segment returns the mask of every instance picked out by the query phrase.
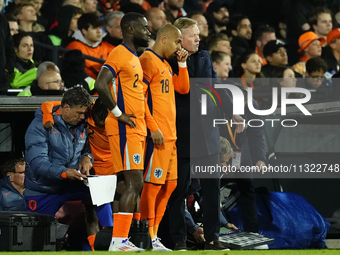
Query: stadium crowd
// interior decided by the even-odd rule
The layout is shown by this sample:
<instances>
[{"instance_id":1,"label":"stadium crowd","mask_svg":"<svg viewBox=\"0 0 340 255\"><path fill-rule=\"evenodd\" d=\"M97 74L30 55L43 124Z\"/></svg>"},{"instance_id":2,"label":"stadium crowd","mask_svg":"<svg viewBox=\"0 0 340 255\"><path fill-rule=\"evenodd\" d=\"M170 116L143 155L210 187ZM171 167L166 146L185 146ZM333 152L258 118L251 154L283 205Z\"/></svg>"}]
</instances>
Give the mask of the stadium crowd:
<instances>
[{"instance_id":1,"label":"stadium crowd","mask_svg":"<svg viewBox=\"0 0 340 255\"><path fill-rule=\"evenodd\" d=\"M168 250L156 236L167 206L169 214L169 232L176 250L186 250L187 233L191 235L207 250L222 250L228 248L218 241L220 227L237 229L232 223L228 223L220 209L220 180L218 176L214 178L190 179L190 167L193 162L198 165L228 165L235 152L242 153L240 165L263 167L266 163L266 149L262 128L236 126L224 130L207 125L208 121L198 117L194 123L190 122L193 106L200 103L201 90L189 84L189 78L214 78L234 84L245 93L247 88L269 92L270 96L254 96L253 105L256 109L266 109L272 105L271 88L298 87L311 91L311 103L340 98L340 85L336 78L340 76L340 0L268 0L262 1L236 0L215 0L211 1L179 0L0 0L0 95L6 95L15 88L18 96L34 96L63 95L62 102L45 102L26 131L24 158L10 159L2 168L3 178L0 183L0 210L29 211L58 215L58 211L66 201L82 200L84 204L89 245L93 249L96 234L100 228L114 226L109 251L137 251L142 250L127 239L132 219L147 219L154 250ZM91 172L100 175L117 174L117 189L113 206L92 207L87 187L78 184ZM245 231L258 233L258 224L254 187L250 178L245 176L234 180L238 185ZM245 114L241 116L232 114L233 99L226 89L217 89L224 106L219 109L208 106L211 117L220 116L239 122L254 118L245 101ZM200 205L203 212L203 228L196 224L188 210L187 197L197 192L201 195ZM61 48L56 59L48 48L42 45ZM193 135L198 138L196 148L190 147ZM287 98L302 98L300 93L290 93ZM99 95L94 104L90 95Z\"/></svg>"}]
</instances>

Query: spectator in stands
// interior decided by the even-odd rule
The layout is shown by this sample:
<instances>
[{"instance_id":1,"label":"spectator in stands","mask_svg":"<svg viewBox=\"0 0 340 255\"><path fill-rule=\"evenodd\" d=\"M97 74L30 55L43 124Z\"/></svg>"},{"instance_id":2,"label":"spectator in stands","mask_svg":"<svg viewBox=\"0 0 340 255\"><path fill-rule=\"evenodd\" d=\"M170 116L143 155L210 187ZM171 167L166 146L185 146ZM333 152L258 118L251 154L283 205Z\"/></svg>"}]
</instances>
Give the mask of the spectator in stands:
<instances>
[{"instance_id":1,"label":"spectator in stands","mask_svg":"<svg viewBox=\"0 0 340 255\"><path fill-rule=\"evenodd\" d=\"M177 18L184 17L188 14L186 12L183 8L184 2L184 0L164 0L159 6L159 8L165 12L165 13L171 17L171 23L174 23Z\"/></svg>"},{"instance_id":2,"label":"spectator in stands","mask_svg":"<svg viewBox=\"0 0 340 255\"><path fill-rule=\"evenodd\" d=\"M264 47L267 43L268 42L272 40L276 40L275 29L267 25L263 25L265 26L261 26L256 30L254 38L255 40L256 46L255 50L261 59L262 63L262 67L263 66L267 64L267 62L263 53L263 49Z\"/></svg>"},{"instance_id":3,"label":"spectator in stands","mask_svg":"<svg viewBox=\"0 0 340 255\"><path fill-rule=\"evenodd\" d=\"M239 77L242 78L242 83L245 88L251 87L252 89L257 88L258 85L256 81L255 83L256 78L260 78L264 77L262 73L261 72L261 60L257 53L255 51L247 50L249 51L245 51L235 63L235 77Z\"/></svg>"},{"instance_id":4,"label":"spectator in stands","mask_svg":"<svg viewBox=\"0 0 340 255\"><path fill-rule=\"evenodd\" d=\"M7 3L7 7L6 4L4 9L6 14L7 13L13 14L15 10L17 4L18 4L23 0L8 0Z\"/></svg>"},{"instance_id":5,"label":"spectator in stands","mask_svg":"<svg viewBox=\"0 0 340 255\"><path fill-rule=\"evenodd\" d=\"M207 13L208 13L214 17L215 26L214 27L215 33L218 33L224 30L227 30L227 26L229 22L229 13L228 9L226 5L218 1L213 1L215 2L210 3L207 9Z\"/></svg>"},{"instance_id":6,"label":"spectator in stands","mask_svg":"<svg viewBox=\"0 0 340 255\"><path fill-rule=\"evenodd\" d=\"M32 96L43 95L63 95L64 91L64 83L59 73L55 71L47 71L43 73L39 76L38 83L36 83L32 84L31 89Z\"/></svg>"},{"instance_id":7,"label":"spectator in stands","mask_svg":"<svg viewBox=\"0 0 340 255\"><path fill-rule=\"evenodd\" d=\"M1 44L0 51L0 95L2 94L6 94L9 87L9 75L12 75L14 70L15 63L16 57L15 59L15 54L13 42L12 37L10 33L10 29L7 21L4 16L0 12L0 46Z\"/></svg>"},{"instance_id":8,"label":"spectator in stands","mask_svg":"<svg viewBox=\"0 0 340 255\"><path fill-rule=\"evenodd\" d=\"M31 87L36 88L38 87L38 81L40 76L44 73L48 71L53 71L59 73L60 73L59 67L54 64L54 63L49 61L45 61L39 65L37 71L37 75L36 79L32 82L30 86L28 86L21 92L16 96L32 96ZM34 88L33 90L35 90ZM36 90L38 90L37 88Z\"/></svg>"},{"instance_id":9,"label":"spectator in stands","mask_svg":"<svg viewBox=\"0 0 340 255\"><path fill-rule=\"evenodd\" d=\"M81 3L83 8L83 12L86 13L95 13L97 11L97 7L98 1L96 0L80 0Z\"/></svg>"},{"instance_id":10,"label":"spectator in stands","mask_svg":"<svg viewBox=\"0 0 340 255\"><path fill-rule=\"evenodd\" d=\"M5 16L8 22L10 30L11 35L13 36L14 34L18 34L19 30L18 21L16 17L14 15L10 14L5 14Z\"/></svg>"},{"instance_id":11,"label":"spectator in stands","mask_svg":"<svg viewBox=\"0 0 340 255\"><path fill-rule=\"evenodd\" d=\"M280 66L286 66L288 63L288 58L286 50L287 46L288 45L284 44L281 40L271 40L264 46L263 51L263 56L265 57L267 64L263 66L261 70L266 77L271 77L271 74L275 67Z\"/></svg>"},{"instance_id":12,"label":"spectator in stands","mask_svg":"<svg viewBox=\"0 0 340 255\"><path fill-rule=\"evenodd\" d=\"M113 12L106 14L105 19L104 17L105 25L105 30L107 31L107 35L103 38L103 41L105 41L109 43L114 46L118 46L122 41L123 40L122 31L120 25L121 20L124 15L124 13L120 11L113 11Z\"/></svg>"},{"instance_id":13,"label":"spectator in stands","mask_svg":"<svg viewBox=\"0 0 340 255\"><path fill-rule=\"evenodd\" d=\"M285 66L277 66L279 67L275 67L272 73L271 77L273 82L271 84L272 87L278 87L276 88L285 87L296 87L296 81L295 74L291 67Z\"/></svg>"},{"instance_id":14,"label":"spectator in stands","mask_svg":"<svg viewBox=\"0 0 340 255\"><path fill-rule=\"evenodd\" d=\"M44 2L44 0L31 0L32 4L33 2L34 7L37 17L37 23L41 25L46 29L47 29L47 21L46 19L42 17L41 10L41 8Z\"/></svg>"},{"instance_id":15,"label":"spectator in stands","mask_svg":"<svg viewBox=\"0 0 340 255\"><path fill-rule=\"evenodd\" d=\"M339 72L340 68L339 66L340 58L340 29L336 28L328 33L327 38L327 45L322 51L322 57L325 61L329 69L328 70L331 74L335 74L335 73Z\"/></svg>"},{"instance_id":16,"label":"spectator in stands","mask_svg":"<svg viewBox=\"0 0 340 255\"><path fill-rule=\"evenodd\" d=\"M330 98L331 88L328 83L324 76L328 69L327 65L323 59L319 57L315 57L310 59L309 59L306 64L306 72L305 87L311 91L312 93L312 97L310 102L317 102L327 100Z\"/></svg>"},{"instance_id":17,"label":"spectator in stands","mask_svg":"<svg viewBox=\"0 0 340 255\"><path fill-rule=\"evenodd\" d=\"M129 0L129 2L134 3L139 5L146 11L150 10L152 8L149 2L145 0Z\"/></svg>"},{"instance_id":18,"label":"spectator in stands","mask_svg":"<svg viewBox=\"0 0 340 255\"><path fill-rule=\"evenodd\" d=\"M332 13L330 9L323 7L317 7L311 14L309 18L309 23L312 29L318 37L322 37L326 40L327 40L327 36L330 31L331 31L333 27L332 18ZM326 46L325 43L324 46Z\"/></svg>"},{"instance_id":19,"label":"spectator in stands","mask_svg":"<svg viewBox=\"0 0 340 255\"><path fill-rule=\"evenodd\" d=\"M300 62L296 63L297 64L293 65L293 70L299 73L304 77L306 76L306 63L310 58L317 57L321 56L322 52L322 46L325 42L325 40L323 37L319 37L313 32L307 32L303 34L302 34L299 39L299 44L300 48L298 52L303 54L304 55L300 58Z\"/></svg>"},{"instance_id":20,"label":"spectator in stands","mask_svg":"<svg viewBox=\"0 0 340 255\"><path fill-rule=\"evenodd\" d=\"M151 33L151 38L154 40L156 40L156 35L159 29L167 23L165 12L158 8L152 8L146 12L145 13L144 15L148 21L148 27Z\"/></svg>"},{"instance_id":21,"label":"spectator in stands","mask_svg":"<svg viewBox=\"0 0 340 255\"><path fill-rule=\"evenodd\" d=\"M106 42L102 42L102 27L103 23L97 15L93 13L86 13L79 18L78 23L78 29L73 36L76 40L70 43L67 47L69 49L76 49L81 50L84 54L101 59L106 60L109 54L114 47L114 46ZM102 63L94 62L96 61L86 60L85 65L85 70L88 75L95 80L102 66Z\"/></svg>"},{"instance_id":22,"label":"spectator in stands","mask_svg":"<svg viewBox=\"0 0 340 255\"><path fill-rule=\"evenodd\" d=\"M207 40L207 42L206 47L210 54L213 51L221 51L226 53L231 56L232 54L232 47L230 46L230 42L231 40L226 34L222 33L218 33L210 36L209 37Z\"/></svg>"},{"instance_id":23,"label":"spectator in stands","mask_svg":"<svg viewBox=\"0 0 340 255\"><path fill-rule=\"evenodd\" d=\"M0 211L26 211L26 202L23 194L25 189L24 183L25 175L25 161L23 157L13 157L6 161L6 162L2 167L2 175L0 181Z\"/></svg>"},{"instance_id":24,"label":"spectator in stands","mask_svg":"<svg viewBox=\"0 0 340 255\"><path fill-rule=\"evenodd\" d=\"M81 0L64 0L62 6L71 5L72 5L79 8L84 9L82 8L83 2L82 4Z\"/></svg>"},{"instance_id":25,"label":"spectator in stands","mask_svg":"<svg viewBox=\"0 0 340 255\"><path fill-rule=\"evenodd\" d=\"M209 34L209 28L208 23L204 15L200 12L196 12L188 16L188 17L196 21L200 32L200 41L204 44L206 44L206 41Z\"/></svg>"},{"instance_id":26,"label":"spectator in stands","mask_svg":"<svg viewBox=\"0 0 340 255\"><path fill-rule=\"evenodd\" d=\"M53 107L53 113L59 111L60 114L53 114L54 127L53 132L45 129L43 125L42 109L38 109L35 114L35 118L28 128L25 137L26 152L25 157L27 162L26 167L25 190L26 208L28 211L47 214L54 215L66 201L71 201L82 200L85 204L86 222L87 232L90 244L94 245L94 236L99 230L98 219L102 227L108 226L112 226L112 211L109 204L93 207L91 201L89 189L85 186L81 180L86 179L93 164L93 158L90 153L90 148L88 140L85 116L86 111L92 104L92 99L86 90L82 88L75 88L65 92L60 106ZM97 219L94 209L96 210L98 218Z\"/></svg>"},{"instance_id":27,"label":"spectator in stands","mask_svg":"<svg viewBox=\"0 0 340 255\"><path fill-rule=\"evenodd\" d=\"M95 94L94 86L95 80L89 76L85 71L85 58L80 50L72 50L65 53L63 61L62 70L61 74L63 78L66 89L70 89L77 86L80 86L87 90L91 94Z\"/></svg>"},{"instance_id":28,"label":"spectator in stands","mask_svg":"<svg viewBox=\"0 0 340 255\"><path fill-rule=\"evenodd\" d=\"M27 2L23 2L17 5L15 9L14 14L18 20L19 25L19 29L26 32L44 32L45 28L41 25L37 23L37 17L36 12L34 8L35 7L33 3L28 1Z\"/></svg>"},{"instance_id":29,"label":"spectator in stands","mask_svg":"<svg viewBox=\"0 0 340 255\"><path fill-rule=\"evenodd\" d=\"M249 49L250 49L250 40L252 36L252 30L250 21L246 16L242 15L236 15L232 17L229 27L230 30L232 35L232 39L231 44L233 57L236 58L242 54L244 52Z\"/></svg>"},{"instance_id":30,"label":"spectator in stands","mask_svg":"<svg viewBox=\"0 0 340 255\"><path fill-rule=\"evenodd\" d=\"M35 66L33 59L34 47L33 38L29 34L24 32L20 32L19 34L13 36L14 45L16 54L16 61L14 71L14 73L11 78L10 84L12 88L19 88L29 86L36 77L37 72L37 68Z\"/></svg>"},{"instance_id":31,"label":"spectator in stands","mask_svg":"<svg viewBox=\"0 0 340 255\"><path fill-rule=\"evenodd\" d=\"M61 7L58 13L57 20L57 25L51 29L49 36L50 40L51 40L54 46L62 46L66 47L70 41L72 35L78 28L77 22L83 13L81 9L72 5L67 5L62 7Z\"/></svg>"},{"instance_id":32,"label":"spectator in stands","mask_svg":"<svg viewBox=\"0 0 340 255\"><path fill-rule=\"evenodd\" d=\"M224 52L220 51L213 51L211 54L211 61L212 59L214 69L217 74L217 75L221 80L225 80L229 77L229 73L232 67L231 66L231 59L230 55Z\"/></svg>"}]
</instances>

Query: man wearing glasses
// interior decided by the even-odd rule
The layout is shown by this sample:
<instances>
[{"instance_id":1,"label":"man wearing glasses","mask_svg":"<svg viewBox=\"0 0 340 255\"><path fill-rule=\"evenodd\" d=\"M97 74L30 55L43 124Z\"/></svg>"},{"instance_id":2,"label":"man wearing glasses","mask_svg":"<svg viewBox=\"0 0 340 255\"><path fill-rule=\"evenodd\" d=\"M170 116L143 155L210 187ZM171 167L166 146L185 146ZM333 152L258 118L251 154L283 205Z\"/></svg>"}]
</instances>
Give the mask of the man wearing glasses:
<instances>
[{"instance_id":1,"label":"man wearing glasses","mask_svg":"<svg viewBox=\"0 0 340 255\"><path fill-rule=\"evenodd\" d=\"M18 96L29 96L50 95L63 95L64 91L64 83L60 76L59 72L53 71L47 71L42 73L39 77L37 82L33 82L30 87L28 87L23 91L18 94Z\"/></svg>"},{"instance_id":2,"label":"man wearing glasses","mask_svg":"<svg viewBox=\"0 0 340 255\"><path fill-rule=\"evenodd\" d=\"M316 57L309 59L306 63L306 73L305 86L311 93L311 101L309 102L316 102L325 101L329 99L331 95L332 87L329 81L324 77L326 72L328 71L328 67L324 60L320 57Z\"/></svg>"},{"instance_id":3,"label":"man wearing glasses","mask_svg":"<svg viewBox=\"0 0 340 255\"><path fill-rule=\"evenodd\" d=\"M25 161L23 157L14 157L6 161L2 168L0 183L0 211L26 211L26 204L25 199L23 195L25 187L24 188L25 168Z\"/></svg>"}]
</instances>

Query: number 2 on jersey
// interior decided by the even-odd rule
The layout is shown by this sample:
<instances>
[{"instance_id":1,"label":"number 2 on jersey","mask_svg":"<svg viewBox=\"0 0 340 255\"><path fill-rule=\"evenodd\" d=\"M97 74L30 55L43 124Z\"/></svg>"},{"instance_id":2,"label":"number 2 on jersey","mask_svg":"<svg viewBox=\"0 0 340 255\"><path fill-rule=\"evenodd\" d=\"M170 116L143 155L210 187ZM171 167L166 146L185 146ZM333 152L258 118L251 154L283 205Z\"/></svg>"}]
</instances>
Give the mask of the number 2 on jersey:
<instances>
[{"instance_id":1,"label":"number 2 on jersey","mask_svg":"<svg viewBox=\"0 0 340 255\"><path fill-rule=\"evenodd\" d=\"M137 85L136 84L139 78L139 75L137 74L133 75L137 78L136 79L133 85L133 88L137 88Z\"/></svg>"}]
</instances>

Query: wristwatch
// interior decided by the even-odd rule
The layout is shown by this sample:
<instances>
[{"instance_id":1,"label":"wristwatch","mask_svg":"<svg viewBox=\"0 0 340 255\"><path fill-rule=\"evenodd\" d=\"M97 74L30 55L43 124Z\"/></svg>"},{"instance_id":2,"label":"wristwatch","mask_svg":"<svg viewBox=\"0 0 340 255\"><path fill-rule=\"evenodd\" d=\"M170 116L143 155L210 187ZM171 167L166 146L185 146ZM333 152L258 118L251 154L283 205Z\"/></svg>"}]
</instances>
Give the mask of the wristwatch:
<instances>
[{"instance_id":1,"label":"wristwatch","mask_svg":"<svg viewBox=\"0 0 340 255\"><path fill-rule=\"evenodd\" d=\"M91 162L93 159L93 157L89 154L84 155L87 156L89 159L90 157Z\"/></svg>"}]
</instances>

